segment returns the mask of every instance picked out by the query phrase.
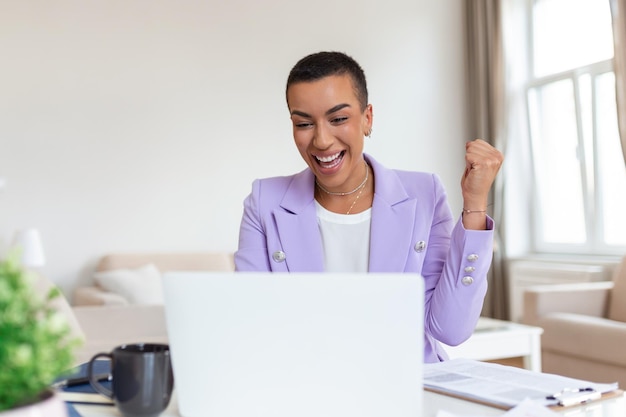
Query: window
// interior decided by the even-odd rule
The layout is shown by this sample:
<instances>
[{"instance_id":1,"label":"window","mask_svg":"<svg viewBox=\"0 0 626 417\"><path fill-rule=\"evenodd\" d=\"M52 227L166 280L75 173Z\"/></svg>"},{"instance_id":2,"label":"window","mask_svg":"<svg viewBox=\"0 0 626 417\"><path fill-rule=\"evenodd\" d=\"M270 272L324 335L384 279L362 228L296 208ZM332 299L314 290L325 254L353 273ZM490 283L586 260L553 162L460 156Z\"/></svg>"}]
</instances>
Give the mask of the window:
<instances>
[{"instance_id":1,"label":"window","mask_svg":"<svg viewBox=\"0 0 626 417\"><path fill-rule=\"evenodd\" d=\"M609 0L529 0L528 27L529 36L528 79L526 86L527 113L533 174L533 195L534 207L532 220L535 251L542 252L604 254L623 253L626 248L626 169L621 151L617 123L613 66L613 43Z\"/></svg>"}]
</instances>

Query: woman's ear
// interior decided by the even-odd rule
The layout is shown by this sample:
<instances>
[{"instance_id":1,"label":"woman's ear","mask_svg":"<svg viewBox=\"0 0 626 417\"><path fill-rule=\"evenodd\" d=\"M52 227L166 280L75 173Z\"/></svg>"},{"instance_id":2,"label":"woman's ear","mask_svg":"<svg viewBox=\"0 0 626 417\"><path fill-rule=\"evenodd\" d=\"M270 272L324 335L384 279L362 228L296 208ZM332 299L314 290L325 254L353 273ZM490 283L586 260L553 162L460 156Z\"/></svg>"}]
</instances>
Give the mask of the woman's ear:
<instances>
[{"instance_id":1,"label":"woman's ear","mask_svg":"<svg viewBox=\"0 0 626 417\"><path fill-rule=\"evenodd\" d=\"M371 104L367 104L365 111L364 109L363 127L363 131L364 135L369 137L371 135L373 122L373 108Z\"/></svg>"}]
</instances>

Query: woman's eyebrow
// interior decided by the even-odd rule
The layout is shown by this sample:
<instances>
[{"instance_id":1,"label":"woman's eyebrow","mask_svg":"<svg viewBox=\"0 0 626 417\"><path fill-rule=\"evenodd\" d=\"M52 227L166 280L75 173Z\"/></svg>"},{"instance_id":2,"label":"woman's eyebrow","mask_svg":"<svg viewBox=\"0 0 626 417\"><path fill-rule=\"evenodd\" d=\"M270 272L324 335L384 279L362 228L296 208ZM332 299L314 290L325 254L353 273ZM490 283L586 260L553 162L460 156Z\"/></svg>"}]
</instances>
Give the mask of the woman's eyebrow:
<instances>
[{"instance_id":1,"label":"woman's eyebrow","mask_svg":"<svg viewBox=\"0 0 626 417\"><path fill-rule=\"evenodd\" d=\"M342 109L347 107L351 107L350 104L346 103L341 103L343 104L339 104L326 111L326 115L329 115L338 111Z\"/></svg>"},{"instance_id":2,"label":"woman's eyebrow","mask_svg":"<svg viewBox=\"0 0 626 417\"><path fill-rule=\"evenodd\" d=\"M342 103L335 106L334 106L325 112L327 116L340 110L347 107L351 107L350 104L346 103ZM300 116L306 118L312 118L310 117L312 116L307 113L298 110L294 110L290 112L292 116L295 115Z\"/></svg>"},{"instance_id":3,"label":"woman's eyebrow","mask_svg":"<svg viewBox=\"0 0 626 417\"><path fill-rule=\"evenodd\" d=\"M312 117L308 114L304 112L296 110L295 110L291 111L291 113L292 117L294 115L300 116L306 118L310 118Z\"/></svg>"}]
</instances>

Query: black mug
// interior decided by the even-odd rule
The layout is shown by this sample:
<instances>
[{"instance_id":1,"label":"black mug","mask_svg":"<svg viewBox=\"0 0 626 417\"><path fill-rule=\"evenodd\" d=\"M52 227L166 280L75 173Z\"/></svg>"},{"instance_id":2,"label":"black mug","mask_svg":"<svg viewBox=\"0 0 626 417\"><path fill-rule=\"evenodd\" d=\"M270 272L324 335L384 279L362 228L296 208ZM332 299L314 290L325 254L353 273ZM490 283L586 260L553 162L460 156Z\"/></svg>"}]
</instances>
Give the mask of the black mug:
<instances>
[{"instance_id":1,"label":"black mug","mask_svg":"<svg viewBox=\"0 0 626 417\"><path fill-rule=\"evenodd\" d=\"M170 401L174 383L169 346L165 344L146 344L141 343L117 346L111 353L99 353L92 357L87 366L87 373L91 385L99 393L112 399L122 415L126 417L156 417L166 409ZM99 383L93 369L94 361L100 357L106 357L111 358L112 390L108 389Z\"/></svg>"}]
</instances>

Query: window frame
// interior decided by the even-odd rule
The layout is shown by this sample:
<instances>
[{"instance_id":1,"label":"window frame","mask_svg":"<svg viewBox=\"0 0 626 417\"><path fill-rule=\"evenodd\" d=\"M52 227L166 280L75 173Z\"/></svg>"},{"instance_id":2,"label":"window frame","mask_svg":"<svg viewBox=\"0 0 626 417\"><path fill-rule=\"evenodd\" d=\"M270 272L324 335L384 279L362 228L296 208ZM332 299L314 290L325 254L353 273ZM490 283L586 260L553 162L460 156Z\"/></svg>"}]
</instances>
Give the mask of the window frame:
<instances>
[{"instance_id":1,"label":"window frame","mask_svg":"<svg viewBox=\"0 0 626 417\"><path fill-rule=\"evenodd\" d=\"M604 238L604 221L602 215L602 193L600 179L597 127L596 81L598 77L608 73L614 73L613 58L578 67L573 69L543 76L535 77L534 48L533 36L534 30L533 8L536 0L526 0L526 27L527 79L523 87L527 136L527 145L530 151L529 156L531 175L530 205L531 209L529 216L531 234L530 241L532 251L536 253L606 255L623 254L626 250L626 246L610 245L606 244ZM577 143L579 155L586 239L584 243L575 244L546 242L541 233L545 220L541 214L541 204L538 189L539 181L535 156L535 146L533 138L531 96L533 90L564 80L571 80L575 103ZM590 89L591 138L586 139L583 124L580 80L582 76L590 76ZM586 145L587 140L591 146Z\"/></svg>"}]
</instances>

